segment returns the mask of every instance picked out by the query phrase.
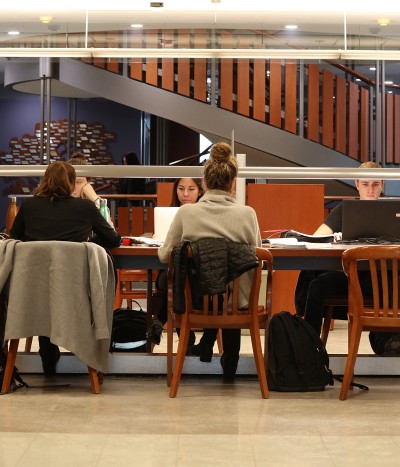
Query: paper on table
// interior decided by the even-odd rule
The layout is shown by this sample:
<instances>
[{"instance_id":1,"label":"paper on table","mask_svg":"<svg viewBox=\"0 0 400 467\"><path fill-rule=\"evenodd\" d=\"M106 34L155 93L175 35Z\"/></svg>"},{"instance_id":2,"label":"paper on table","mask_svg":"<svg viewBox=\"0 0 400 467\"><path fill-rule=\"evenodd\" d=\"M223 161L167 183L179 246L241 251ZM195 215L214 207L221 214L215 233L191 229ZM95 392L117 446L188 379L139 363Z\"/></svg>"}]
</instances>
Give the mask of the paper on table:
<instances>
[{"instance_id":1,"label":"paper on table","mask_svg":"<svg viewBox=\"0 0 400 467\"><path fill-rule=\"evenodd\" d=\"M333 248L333 244L331 243L306 243L306 248L309 249L331 249Z\"/></svg>"},{"instance_id":2,"label":"paper on table","mask_svg":"<svg viewBox=\"0 0 400 467\"><path fill-rule=\"evenodd\" d=\"M306 242L299 242L296 238L290 237L288 238L284 238L268 239L268 242L271 247L282 248L303 248L306 246Z\"/></svg>"}]
</instances>

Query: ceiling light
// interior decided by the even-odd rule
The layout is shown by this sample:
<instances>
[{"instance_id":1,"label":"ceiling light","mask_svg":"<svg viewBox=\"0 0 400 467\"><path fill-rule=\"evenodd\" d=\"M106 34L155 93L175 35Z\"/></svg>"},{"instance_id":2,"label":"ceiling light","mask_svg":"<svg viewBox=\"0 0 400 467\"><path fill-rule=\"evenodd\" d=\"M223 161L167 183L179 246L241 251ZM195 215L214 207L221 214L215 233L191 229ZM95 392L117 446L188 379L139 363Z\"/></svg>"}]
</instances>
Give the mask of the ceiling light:
<instances>
[{"instance_id":1,"label":"ceiling light","mask_svg":"<svg viewBox=\"0 0 400 467\"><path fill-rule=\"evenodd\" d=\"M138 28L143 28L143 24L138 24L138 23L136 24L131 24L131 28L135 28L140 29Z\"/></svg>"},{"instance_id":2,"label":"ceiling light","mask_svg":"<svg viewBox=\"0 0 400 467\"><path fill-rule=\"evenodd\" d=\"M384 81L384 84L391 85L393 84L393 81L387 80L389 81Z\"/></svg>"},{"instance_id":3,"label":"ceiling light","mask_svg":"<svg viewBox=\"0 0 400 467\"><path fill-rule=\"evenodd\" d=\"M18 35L21 33L18 31L10 31L9 30L8 35Z\"/></svg>"},{"instance_id":4,"label":"ceiling light","mask_svg":"<svg viewBox=\"0 0 400 467\"><path fill-rule=\"evenodd\" d=\"M44 24L46 24L50 23L53 19L53 17L49 16L41 16L40 18L39 16L39 21Z\"/></svg>"},{"instance_id":5,"label":"ceiling light","mask_svg":"<svg viewBox=\"0 0 400 467\"><path fill-rule=\"evenodd\" d=\"M376 67L370 67L369 70L372 71L376 71Z\"/></svg>"},{"instance_id":6,"label":"ceiling light","mask_svg":"<svg viewBox=\"0 0 400 467\"><path fill-rule=\"evenodd\" d=\"M377 20L378 25L384 27L388 25L389 25L390 21L390 20L385 18L381 18Z\"/></svg>"},{"instance_id":7,"label":"ceiling light","mask_svg":"<svg viewBox=\"0 0 400 467\"><path fill-rule=\"evenodd\" d=\"M292 30L294 30L298 28L298 26L296 25L287 25L286 24L285 29Z\"/></svg>"},{"instance_id":8,"label":"ceiling light","mask_svg":"<svg viewBox=\"0 0 400 467\"><path fill-rule=\"evenodd\" d=\"M360 82L362 80L358 78L355 79L356 82Z\"/></svg>"}]
</instances>

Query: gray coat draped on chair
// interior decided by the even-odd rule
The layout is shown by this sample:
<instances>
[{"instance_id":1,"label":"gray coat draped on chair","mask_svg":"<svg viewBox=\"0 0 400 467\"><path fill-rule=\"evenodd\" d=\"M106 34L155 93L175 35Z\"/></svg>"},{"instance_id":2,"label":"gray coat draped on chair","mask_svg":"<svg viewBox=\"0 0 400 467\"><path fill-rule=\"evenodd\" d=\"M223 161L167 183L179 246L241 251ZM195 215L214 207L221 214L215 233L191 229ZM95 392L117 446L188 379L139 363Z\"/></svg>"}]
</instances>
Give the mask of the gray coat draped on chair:
<instances>
[{"instance_id":1,"label":"gray coat draped on chair","mask_svg":"<svg viewBox=\"0 0 400 467\"><path fill-rule=\"evenodd\" d=\"M7 284L5 290L7 297L7 315L5 331L5 340L41 335L49 337L53 343L69 350L88 366L100 371L106 371L111 331L115 285L113 266L111 260L104 249L93 243L83 243L52 241L20 242L13 240L7 240L0 245L0 291Z\"/></svg>"}]
</instances>

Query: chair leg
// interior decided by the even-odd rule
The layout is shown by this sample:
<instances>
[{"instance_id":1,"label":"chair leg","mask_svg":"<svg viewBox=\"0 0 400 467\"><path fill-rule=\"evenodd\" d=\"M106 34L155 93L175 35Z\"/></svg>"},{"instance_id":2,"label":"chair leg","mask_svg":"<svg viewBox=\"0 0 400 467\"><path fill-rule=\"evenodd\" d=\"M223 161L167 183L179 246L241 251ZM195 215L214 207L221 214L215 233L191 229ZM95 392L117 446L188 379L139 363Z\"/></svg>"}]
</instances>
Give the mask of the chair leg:
<instances>
[{"instance_id":1,"label":"chair leg","mask_svg":"<svg viewBox=\"0 0 400 467\"><path fill-rule=\"evenodd\" d=\"M355 365L358 352L362 329L361 326L354 326L354 322L353 324L351 334L349 349L348 353L344 375L339 398L341 400L346 400L351 383L353 378Z\"/></svg>"},{"instance_id":2,"label":"chair leg","mask_svg":"<svg viewBox=\"0 0 400 467\"><path fill-rule=\"evenodd\" d=\"M173 370L173 321L170 315L168 316L167 335L167 384L169 388L171 385Z\"/></svg>"},{"instance_id":3,"label":"chair leg","mask_svg":"<svg viewBox=\"0 0 400 467\"><path fill-rule=\"evenodd\" d=\"M329 333L331 329L331 323L333 322L332 317L334 307L332 306L327 306L326 309L324 317L323 325L321 333L321 339L324 345L326 346L327 341Z\"/></svg>"},{"instance_id":4,"label":"chair leg","mask_svg":"<svg viewBox=\"0 0 400 467\"><path fill-rule=\"evenodd\" d=\"M180 336L178 344L178 348L172 378L169 396L172 398L176 397L183 367L189 338L190 326L187 312L182 317L180 328Z\"/></svg>"},{"instance_id":5,"label":"chair leg","mask_svg":"<svg viewBox=\"0 0 400 467\"><path fill-rule=\"evenodd\" d=\"M31 350L32 343L33 339L33 337L27 337L25 343L25 352L30 352Z\"/></svg>"},{"instance_id":6,"label":"chair leg","mask_svg":"<svg viewBox=\"0 0 400 467\"><path fill-rule=\"evenodd\" d=\"M217 338L218 353L219 352L221 355L223 352L223 346L222 333L222 329L218 329Z\"/></svg>"},{"instance_id":7,"label":"chair leg","mask_svg":"<svg viewBox=\"0 0 400 467\"><path fill-rule=\"evenodd\" d=\"M6 394L10 390L10 386L15 364L17 353L19 343L19 339L12 339L9 346L6 365L4 373L2 386L1 391L2 394Z\"/></svg>"},{"instance_id":8,"label":"chair leg","mask_svg":"<svg viewBox=\"0 0 400 467\"><path fill-rule=\"evenodd\" d=\"M90 379L92 392L95 394L99 394L100 392L100 386L99 381L98 374L96 370L88 366L88 371Z\"/></svg>"},{"instance_id":9,"label":"chair leg","mask_svg":"<svg viewBox=\"0 0 400 467\"><path fill-rule=\"evenodd\" d=\"M253 322L250 326L250 332L253 350L253 352L256 368L262 396L265 399L269 398L269 394L266 373L262 351L261 343L260 338L260 331L258 322Z\"/></svg>"}]
</instances>

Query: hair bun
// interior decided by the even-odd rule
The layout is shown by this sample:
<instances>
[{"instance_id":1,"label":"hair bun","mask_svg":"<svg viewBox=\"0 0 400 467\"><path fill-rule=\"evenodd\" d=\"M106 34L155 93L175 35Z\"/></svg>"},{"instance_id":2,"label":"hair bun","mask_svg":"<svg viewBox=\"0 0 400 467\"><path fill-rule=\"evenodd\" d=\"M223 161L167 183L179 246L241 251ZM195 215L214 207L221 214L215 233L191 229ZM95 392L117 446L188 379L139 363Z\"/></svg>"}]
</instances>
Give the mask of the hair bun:
<instances>
[{"instance_id":1,"label":"hair bun","mask_svg":"<svg viewBox=\"0 0 400 467\"><path fill-rule=\"evenodd\" d=\"M221 163L228 162L232 154L232 151L230 146L226 143L217 143L212 146L210 153L210 157L215 161Z\"/></svg>"}]
</instances>

